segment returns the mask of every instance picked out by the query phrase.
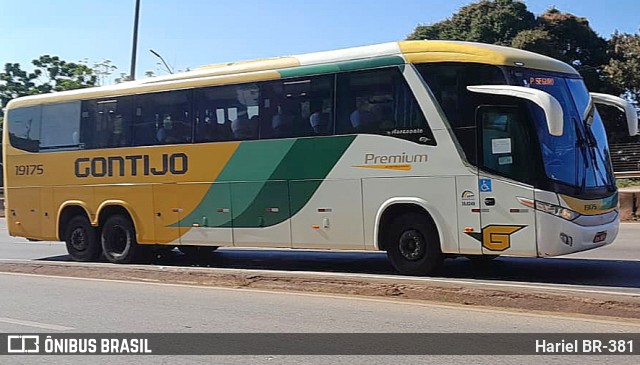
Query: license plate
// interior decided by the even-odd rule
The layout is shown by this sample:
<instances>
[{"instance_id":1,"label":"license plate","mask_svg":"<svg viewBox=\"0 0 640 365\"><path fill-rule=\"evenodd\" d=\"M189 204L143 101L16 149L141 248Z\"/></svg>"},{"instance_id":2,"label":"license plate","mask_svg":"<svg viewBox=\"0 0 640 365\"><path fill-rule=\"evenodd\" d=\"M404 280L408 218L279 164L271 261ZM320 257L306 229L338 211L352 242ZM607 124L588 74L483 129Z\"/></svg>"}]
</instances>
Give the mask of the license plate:
<instances>
[{"instance_id":1,"label":"license plate","mask_svg":"<svg viewBox=\"0 0 640 365\"><path fill-rule=\"evenodd\" d=\"M598 243L603 241L606 239L607 233L606 231L602 231L604 232L599 232L594 236L593 243Z\"/></svg>"}]
</instances>

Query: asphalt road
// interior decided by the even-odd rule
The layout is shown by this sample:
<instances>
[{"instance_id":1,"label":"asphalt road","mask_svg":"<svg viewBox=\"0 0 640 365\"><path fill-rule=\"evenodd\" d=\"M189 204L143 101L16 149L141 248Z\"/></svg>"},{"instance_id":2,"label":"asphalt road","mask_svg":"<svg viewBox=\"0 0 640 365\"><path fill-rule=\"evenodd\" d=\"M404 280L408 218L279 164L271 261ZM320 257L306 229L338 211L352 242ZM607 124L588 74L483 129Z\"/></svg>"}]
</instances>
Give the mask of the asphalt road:
<instances>
[{"instance_id":1,"label":"asphalt road","mask_svg":"<svg viewBox=\"0 0 640 365\"><path fill-rule=\"evenodd\" d=\"M543 259L502 257L482 266L474 265L464 258L448 260L439 276L446 279L494 282L500 281L532 283L536 284L581 286L603 290L610 290L640 293L640 223L623 223L617 239L612 245L590 251L554 258ZM397 275L389 263L384 253L338 252L294 250L246 249L222 248L217 251L196 261L190 259L176 251L157 259L156 263L165 266L190 266L276 270L355 273L364 274L372 274ZM56 261L71 261L62 242L30 242L22 238L14 238L7 235L5 219L0 219L0 259L22 259Z\"/></svg>"},{"instance_id":2,"label":"asphalt road","mask_svg":"<svg viewBox=\"0 0 640 365\"><path fill-rule=\"evenodd\" d=\"M271 332L340 332L383 333L390 332L413 333L423 332L442 333L452 332L511 333L590 332L640 333L640 321L616 322L579 318L498 311L387 300L361 299L329 296L280 293L141 283L77 279L7 274L0 274L0 292L9 294L0 296L0 332L24 333L79 332L222 332L250 333ZM47 357L7 356L0 359L3 364L40 363L65 364L107 363L114 364L147 363L151 364L176 363L268 363L272 364L321 363L369 364L374 363L480 363L513 364L539 363L542 358L530 356L473 357L451 356L386 356L382 357L354 356L270 356L148 357L51 356ZM549 364L579 363L584 364L635 364L637 359L631 356L545 356L542 361Z\"/></svg>"}]
</instances>

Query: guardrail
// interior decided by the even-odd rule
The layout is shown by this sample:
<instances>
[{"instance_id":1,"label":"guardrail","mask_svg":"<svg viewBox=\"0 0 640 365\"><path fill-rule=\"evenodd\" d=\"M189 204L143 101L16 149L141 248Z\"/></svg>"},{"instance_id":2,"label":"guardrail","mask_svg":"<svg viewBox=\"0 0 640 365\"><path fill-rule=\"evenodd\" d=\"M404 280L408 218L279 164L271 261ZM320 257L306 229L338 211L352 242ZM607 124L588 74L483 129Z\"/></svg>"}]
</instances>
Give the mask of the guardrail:
<instances>
[{"instance_id":1,"label":"guardrail","mask_svg":"<svg viewBox=\"0 0 640 365\"><path fill-rule=\"evenodd\" d=\"M640 143L633 142L631 143L610 143L610 154L614 172L616 172L616 176L632 177L640 177Z\"/></svg>"},{"instance_id":2,"label":"guardrail","mask_svg":"<svg viewBox=\"0 0 640 365\"><path fill-rule=\"evenodd\" d=\"M627 171L625 172L614 172L614 174L617 179L630 178L640 178L640 171Z\"/></svg>"}]
</instances>

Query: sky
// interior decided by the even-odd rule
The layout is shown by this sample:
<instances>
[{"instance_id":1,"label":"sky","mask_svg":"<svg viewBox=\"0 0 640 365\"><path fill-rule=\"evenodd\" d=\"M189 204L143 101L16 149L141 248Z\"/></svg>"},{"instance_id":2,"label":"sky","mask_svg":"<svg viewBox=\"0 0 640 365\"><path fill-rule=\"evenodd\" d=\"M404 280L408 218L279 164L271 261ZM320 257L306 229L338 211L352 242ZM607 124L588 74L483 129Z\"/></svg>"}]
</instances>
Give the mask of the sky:
<instances>
[{"instance_id":1,"label":"sky","mask_svg":"<svg viewBox=\"0 0 640 365\"><path fill-rule=\"evenodd\" d=\"M402 40L418 25L426 25L446 19L472 0L244 0L240 1L218 0L141 0L136 76L141 79L147 70L159 75L167 73L149 49L157 51L174 70L183 70L209 64L296 54ZM90 65L108 59L119 68L114 74L129 73L130 68L135 0L0 0L0 64L17 63L29 71L31 60L44 54L55 55L71 63L86 59ZM637 33L640 29L640 2L636 0L526 0L527 8L536 15L551 7L589 19L592 29L607 39L615 31Z\"/></svg>"}]
</instances>

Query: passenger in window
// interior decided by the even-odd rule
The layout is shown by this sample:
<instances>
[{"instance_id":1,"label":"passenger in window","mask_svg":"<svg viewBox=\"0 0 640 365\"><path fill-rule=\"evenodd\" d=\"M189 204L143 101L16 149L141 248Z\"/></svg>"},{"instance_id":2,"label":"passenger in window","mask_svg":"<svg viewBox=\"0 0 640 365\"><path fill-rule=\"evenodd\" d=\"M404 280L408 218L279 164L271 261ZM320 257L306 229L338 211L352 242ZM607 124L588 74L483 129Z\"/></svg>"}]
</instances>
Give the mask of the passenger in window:
<instances>
[{"instance_id":1,"label":"passenger in window","mask_svg":"<svg viewBox=\"0 0 640 365\"><path fill-rule=\"evenodd\" d=\"M123 117L120 113L114 117L113 122L113 131L112 129L109 145L117 147L126 145L126 141L124 131L124 124Z\"/></svg>"},{"instance_id":2,"label":"passenger in window","mask_svg":"<svg viewBox=\"0 0 640 365\"><path fill-rule=\"evenodd\" d=\"M377 129L377 120L376 116L372 110L372 106L364 98L358 97L356 100L356 104L357 108L350 114L350 119L352 126L356 132L368 132L373 131Z\"/></svg>"},{"instance_id":3,"label":"passenger in window","mask_svg":"<svg viewBox=\"0 0 640 365\"><path fill-rule=\"evenodd\" d=\"M326 113L318 111L310 115L309 121L314 133L318 135L325 135L330 134L329 128L330 126L330 117L329 113Z\"/></svg>"},{"instance_id":4,"label":"passenger in window","mask_svg":"<svg viewBox=\"0 0 640 365\"><path fill-rule=\"evenodd\" d=\"M231 129L236 139L256 139L258 135L259 119L258 115L249 116L249 108L253 107L254 108L259 105L259 87L255 84L248 84L246 85L239 85L236 89L237 100L239 104L237 112L237 118L231 121Z\"/></svg>"},{"instance_id":5,"label":"passenger in window","mask_svg":"<svg viewBox=\"0 0 640 365\"><path fill-rule=\"evenodd\" d=\"M379 129L382 131L387 131L396 128L397 123L393 116L393 107L391 102L387 102L377 106L377 111L380 117Z\"/></svg>"},{"instance_id":6,"label":"passenger in window","mask_svg":"<svg viewBox=\"0 0 640 365\"><path fill-rule=\"evenodd\" d=\"M184 142L179 138L177 128L174 128L175 124L171 117L169 114L165 114L162 123L161 128L158 129L157 134L157 140L161 143L167 144Z\"/></svg>"},{"instance_id":7,"label":"passenger in window","mask_svg":"<svg viewBox=\"0 0 640 365\"><path fill-rule=\"evenodd\" d=\"M245 111L238 111L238 116L235 120L231 121L231 127L233 134L236 139L256 139L258 131L258 116L248 117L248 113Z\"/></svg>"},{"instance_id":8,"label":"passenger in window","mask_svg":"<svg viewBox=\"0 0 640 365\"><path fill-rule=\"evenodd\" d=\"M290 100L284 100L278 107L278 113L272 117L272 125L273 137L278 138L284 138L293 136L294 122L296 115L296 106L294 101Z\"/></svg>"}]
</instances>

